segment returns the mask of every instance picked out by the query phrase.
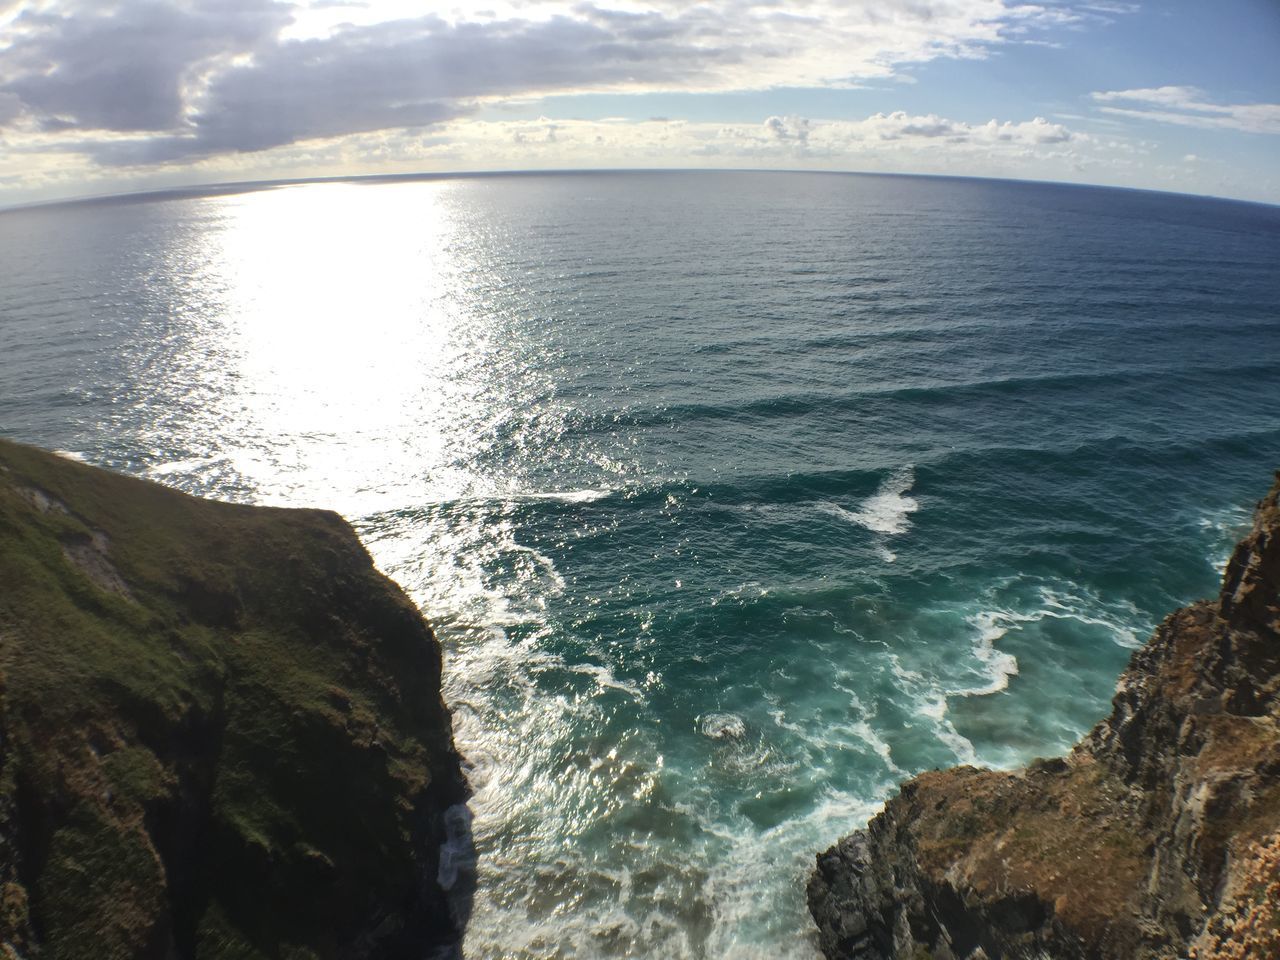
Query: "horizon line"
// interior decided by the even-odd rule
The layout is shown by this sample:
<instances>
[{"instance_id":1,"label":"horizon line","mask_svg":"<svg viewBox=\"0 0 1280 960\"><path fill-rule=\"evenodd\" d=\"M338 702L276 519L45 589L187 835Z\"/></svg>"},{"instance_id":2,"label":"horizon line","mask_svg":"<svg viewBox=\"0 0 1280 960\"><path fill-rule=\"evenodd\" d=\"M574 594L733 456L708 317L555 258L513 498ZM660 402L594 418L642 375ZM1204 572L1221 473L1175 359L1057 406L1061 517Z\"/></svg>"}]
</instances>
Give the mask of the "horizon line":
<instances>
[{"instance_id":1,"label":"horizon line","mask_svg":"<svg viewBox=\"0 0 1280 960\"><path fill-rule=\"evenodd\" d=\"M371 174L329 175L258 180L197 182L178 186L33 201L0 207L0 215L52 207L131 201L142 202L248 193L288 186L329 183L383 183L499 177L635 174L801 174L967 181L1054 186L1144 193L1280 209L1280 201L1266 201L1152 188L1045 179L953 174L827 169L724 167L567 167L540 169L492 169Z\"/></svg>"}]
</instances>

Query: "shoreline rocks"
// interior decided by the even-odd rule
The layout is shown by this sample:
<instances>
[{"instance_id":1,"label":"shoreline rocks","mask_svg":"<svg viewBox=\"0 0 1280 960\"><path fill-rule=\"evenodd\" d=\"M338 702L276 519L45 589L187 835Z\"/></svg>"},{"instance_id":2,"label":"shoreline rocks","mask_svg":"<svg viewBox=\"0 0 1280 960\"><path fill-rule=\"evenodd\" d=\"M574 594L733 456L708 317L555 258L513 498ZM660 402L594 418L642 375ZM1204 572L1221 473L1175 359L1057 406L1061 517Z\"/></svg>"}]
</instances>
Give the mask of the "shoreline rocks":
<instances>
[{"instance_id":1,"label":"shoreline rocks","mask_svg":"<svg viewBox=\"0 0 1280 960\"><path fill-rule=\"evenodd\" d=\"M1168 616L1122 674L1110 713L1065 758L1038 761L1019 771L1005 772L962 767L925 773L907 782L870 823L819 855L808 885L808 902L828 960L949 960L1019 958L1138 960L1195 956L1204 960L1280 957L1280 562L1280 478L1257 510L1252 531L1234 550L1218 601L1195 603Z\"/></svg>"}]
</instances>

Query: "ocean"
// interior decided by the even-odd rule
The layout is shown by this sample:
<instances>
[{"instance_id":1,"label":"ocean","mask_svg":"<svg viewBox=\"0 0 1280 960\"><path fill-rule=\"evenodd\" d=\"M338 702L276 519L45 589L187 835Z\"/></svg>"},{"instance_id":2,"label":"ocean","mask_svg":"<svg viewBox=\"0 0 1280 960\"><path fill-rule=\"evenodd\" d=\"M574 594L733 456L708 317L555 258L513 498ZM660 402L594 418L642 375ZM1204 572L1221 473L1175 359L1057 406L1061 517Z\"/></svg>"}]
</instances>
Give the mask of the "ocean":
<instances>
[{"instance_id":1,"label":"ocean","mask_svg":"<svg viewBox=\"0 0 1280 960\"><path fill-rule=\"evenodd\" d=\"M1004 767L1064 751L1103 714L1127 657L1174 606L1214 593L1228 552L1280 461L1280 208L1145 192L1017 182L804 173L626 172L343 182L97 201L0 213L0 434L200 494L245 503L331 507L351 520L381 569L400 582L431 619L446 648L446 693L472 785L480 880L465 952L469 958L814 958L803 887L815 853L864 823L898 782L920 770L966 762Z\"/></svg>"}]
</instances>

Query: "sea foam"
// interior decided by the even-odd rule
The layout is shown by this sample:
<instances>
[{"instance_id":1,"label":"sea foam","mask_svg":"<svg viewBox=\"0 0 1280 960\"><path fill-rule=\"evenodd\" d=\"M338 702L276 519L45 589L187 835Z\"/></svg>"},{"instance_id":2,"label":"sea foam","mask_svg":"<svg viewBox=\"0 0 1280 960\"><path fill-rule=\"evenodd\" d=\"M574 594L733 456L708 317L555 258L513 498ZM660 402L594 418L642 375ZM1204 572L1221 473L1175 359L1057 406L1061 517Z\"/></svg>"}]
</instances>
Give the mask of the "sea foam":
<instances>
[{"instance_id":1,"label":"sea foam","mask_svg":"<svg viewBox=\"0 0 1280 960\"><path fill-rule=\"evenodd\" d=\"M908 494L914 484L915 479L913 466L909 464L894 471L884 478L874 494L862 502L858 509L852 511L828 502L821 503L819 508L828 513L877 533L888 535L900 535L910 528L910 515L919 509L919 502ZM890 563L897 556L885 550L881 556Z\"/></svg>"}]
</instances>

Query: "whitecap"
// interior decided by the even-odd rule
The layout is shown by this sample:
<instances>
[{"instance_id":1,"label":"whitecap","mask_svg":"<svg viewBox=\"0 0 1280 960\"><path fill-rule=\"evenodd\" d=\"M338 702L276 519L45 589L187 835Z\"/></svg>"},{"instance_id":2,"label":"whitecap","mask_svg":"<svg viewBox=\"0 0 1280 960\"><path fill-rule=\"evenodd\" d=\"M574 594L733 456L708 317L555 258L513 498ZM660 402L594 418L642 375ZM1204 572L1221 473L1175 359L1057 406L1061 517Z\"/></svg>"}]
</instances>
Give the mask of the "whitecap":
<instances>
[{"instance_id":1,"label":"whitecap","mask_svg":"<svg viewBox=\"0 0 1280 960\"><path fill-rule=\"evenodd\" d=\"M883 739L867 720L863 718L856 721L848 727L850 733L879 757L887 769L894 775L900 777L906 777L909 773L902 768L894 761L889 743Z\"/></svg>"},{"instance_id":2,"label":"whitecap","mask_svg":"<svg viewBox=\"0 0 1280 960\"><path fill-rule=\"evenodd\" d=\"M745 721L736 714L726 712L715 712L706 714L699 718L697 722L699 731L710 739L725 742L741 741L746 735L747 731Z\"/></svg>"},{"instance_id":3,"label":"whitecap","mask_svg":"<svg viewBox=\"0 0 1280 960\"><path fill-rule=\"evenodd\" d=\"M1041 587L1039 592L1045 607L1037 614L1027 619L1038 619L1045 617L1068 620L1105 629L1117 645L1129 649L1141 647L1150 628L1138 608L1130 601L1106 604L1096 596L1082 597L1067 591L1060 592L1048 587Z\"/></svg>"},{"instance_id":4,"label":"whitecap","mask_svg":"<svg viewBox=\"0 0 1280 960\"><path fill-rule=\"evenodd\" d=\"M554 500L566 503L585 503L598 501L611 495L613 491L607 488L601 489L588 488L579 490L517 493L505 499L518 500Z\"/></svg>"},{"instance_id":5,"label":"whitecap","mask_svg":"<svg viewBox=\"0 0 1280 960\"><path fill-rule=\"evenodd\" d=\"M783 729L802 736L808 736L808 731L803 727L796 723L789 721L784 708L776 707L769 711L769 716L779 728ZM766 695L766 699L771 703L776 703L776 697L771 695Z\"/></svg>"},{"instance_id":6,"label":"whitecap","mask_svg":"<svg viewBox=\"0 0 1280 960\"><path fill-rule=\"evenodd\" d=\"M959 696L987 696L1007 689L1011 678L1019 673L1017 658L996 648L995 642L1003 637L1013 623L1040 619L1034 615L1021 615L1000 610L990 611L981 611L970 618L970 622L977 630L978 634L973 646L973 652L989 679L986 685L954 691Z\"/></svg>"},{"instance_id":7,"label":"whitecap","mask_svg":"<svg viewBox=\"0 0 1280 960\"><path fill-rule=\"evenodd\" d=\"M931 720L935 737L952 751L958 762L964 764L976 764L978 760L976 749L971 741L958 732L948 716L948 696L952 694L943 690L929 681L920 673L905 666L896 654L889 654L890 668L906 693L915 699L917 713Z\"/></svg>"},{"instance_id":8,"label":"whitecap","mask_svg":"<svg viewBox=\"0 0 1280 960\"><path fill-rule=\"evenodd\" d=\"M150 476L167 476L175 474L192 474L203 468L218 462L220 458L210 457L197 457L158 463L146 468L145 473Z\"/></svg>"},{"instance_id":9,"label":"whitecap","mask_svg":"<svg viewBox=\"0 0 1280 960\"><path fill-rule=\"evenodd\" d=\"M1252 511L1238 506L1200 517L1199 526L1211 535L1214 541L1206 557L1207 562L1216 570L1219 577L1224 576L1236 543L1249 531L1251 523Z\"/></svg>"},{"instance_id":10,"label":"whitecap","mask_svg":"<svg viewBox=\"0 0 1280 960\"><path fill-rule=\"evenodd\" d=\"M617 679L608 666L586 662L572 664L565 664L566 668L573 672L592 677L601 689L613 689L627 694L638 702L644 702L644 695L636 686Z\"/></svg>"},{"instance_id":11,"label":"whitecap","mask_svg":"<svg viewBox=\"0 0 1280 960\"><path fill-rule=\"evenodd\" d=\"M716 606L727 601L749 601L764 598L770 594L770 589L764 586L757 581L749 581L732 588L726 589L717 594L711 601L711 606Z\"/></svg>"},{"instance_id":12,"label":"whitecap","mask_svg":"<svg viewBox=\"0 0 1280 960\"><path fill-rule=\"evenodd\" d=\"M909 515L918 509L918 501L906 495L914 484L915 477L912 465L906 465L892 473L882 481L875 494L864 502L857 514L862 524L871 530L886 534L901 534L910 526Z\"/></svg>"},{"instance_id":13,"label":"whitecap","mask_svg":"<svg viewBox=\"0 0 1280 960\"><path fill-rule=\"evenodd\" d=\"M526 555L534 561L549 585L551 594L561 594L565 587L565 580L556 567L552 559L534 548L518 543L512 542L507 549L512 552Z\"/></svg>"},{"instance_id":14,"label":"whitecap","mask_svg":"<svg viewBox=\"0 0 1280 960\"><path fill-rule=\"evenodd\" d=\"M819 503L818 508L822 511L877 533L888 535L900 535L910 528L909 516L919 508L918 500L907 495L914 484L915 479L913 466L908 464L885 477L873 495L862 502L857 510L852 511L830 502ZM881 557L891 563L897 556L885 550Z\"/></svg>"}]
</instances>

